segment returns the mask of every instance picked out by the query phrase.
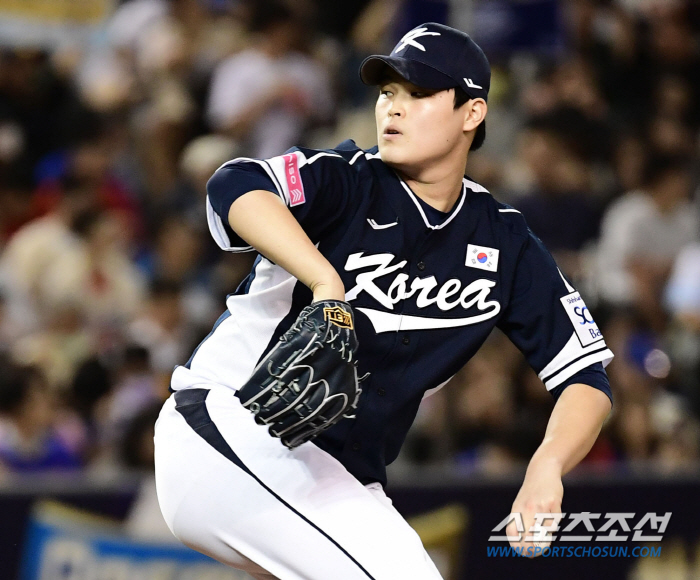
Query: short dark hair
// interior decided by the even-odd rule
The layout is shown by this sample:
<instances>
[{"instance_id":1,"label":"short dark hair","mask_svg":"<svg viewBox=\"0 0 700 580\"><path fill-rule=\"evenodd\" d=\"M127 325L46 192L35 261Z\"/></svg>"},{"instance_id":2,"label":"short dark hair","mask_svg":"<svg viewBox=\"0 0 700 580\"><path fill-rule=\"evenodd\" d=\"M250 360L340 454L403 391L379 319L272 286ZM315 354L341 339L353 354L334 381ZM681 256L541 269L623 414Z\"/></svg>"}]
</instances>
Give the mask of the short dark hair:
<instances>
[{"instance_id":1,"label":"short dark hair","mask_svg":"<svg viewBox=\"0 0 700 580\"><path fill-rule=\"evenodd\" d=\"M92 208L90 208L80 212L74 216L71 222L71 230L81 238L88 238L94 231L95 226L99 224L101 219L105 216L104 210Z\"/></svg>"},{"instance_id":2,"label":"short dark hair","mask_svg":"<svg viewBox=\"0 0 700 580\"><path fill-rule=\"evenodd\" d=\"M250 20L249 28L251 32L258 32L265 33L273 27L279 24L285 24L289 22L293 22L295 18L293 13L283 0L256 0L250 3L252 14Z\"/></svg>"},{"instance_id":3,"label":"short dark hair","mask_svg":"<svg viewBox=\"0 0 700 580\"><path fill-rule=\"evenodd\" d=\"M13 364L8 361L4 363L0 371L0 413L9 414L15 413L22 405L26 399L29 388L29 376L25 369Z\"/></svg>"},{"instance_id":4,"label":"short dark hair","mask_svg":"<svg viewBox=\"0 0 700 580\"><path fill-rule=\"evenodd\" d=\"M162 277L157 277L150 283L149 290L150 297L154 299L169 298L177 298L181 296L183 289L182 284L178 281Z\"/></svg>"},{"instance_id":5,"label":"short dark hair","mask_svg":"<svg viewBox=\"0 0 700 580\"><path fill-rule=\"evenodd\" d=\"M42 373L37 367L26 365L21 365L12 361L7 357L4 356L0 358L0 413L10 415L12 415L20 411L27 399L31 390L38 387L43 388L44 386Z\"/></svg>"},{"instance_id":6,"label":"short dark hair","mask_svg":"<svg viewBox=\"0 0 700 580\"><path fill-rule=\"evenodd\" d=\"M649 159L644 170L644 185L651 188L670 173L691 172L692 168L691 160L688 156L676 154L653 153Z\"/></svg>"},{"instance_id":7,"label":"short dark hair","mask_svg":"<svg viewBox=\"0 0 700 580\"><path fill-rule=\"evenodd\" d=\"M154 460L152 454L152 450L148 444L144 448L144 443L153 440L153 432L155 423L158 418L163 403L157 402L145 408L130 420L127 425L119 446L119 453L124 464L128 467L134 469L148 469L152 471Z\"/></svg>"},{"instance_id":8,"label":"short dark hair","mask_svg":"<svg viewBox=\"0 0 700 580\"><path fill-rule=\"evenodd\" d=\"M470 151L474 151L480 148L484 143L486 134L485 131L485 120L483 120L477 128L475 135L470 147ZM460 86L454 88L454 108L455 110L461 107L473 98L465 92Z\"/></svg>"},{"instance_id":9,"label":"short dark hair","mask_svg":"<svg viewBox=\"0 0 700 580\"><path fill-rule=\"evenodd\" d=\"M84 418L91 417L94 409L99 399L110 392L112 388L112 374L105 364L95 356L93 356L84 360L77 369L73 377L70 393L72 401L72 405Z\"/></svg>"}]
</instances>

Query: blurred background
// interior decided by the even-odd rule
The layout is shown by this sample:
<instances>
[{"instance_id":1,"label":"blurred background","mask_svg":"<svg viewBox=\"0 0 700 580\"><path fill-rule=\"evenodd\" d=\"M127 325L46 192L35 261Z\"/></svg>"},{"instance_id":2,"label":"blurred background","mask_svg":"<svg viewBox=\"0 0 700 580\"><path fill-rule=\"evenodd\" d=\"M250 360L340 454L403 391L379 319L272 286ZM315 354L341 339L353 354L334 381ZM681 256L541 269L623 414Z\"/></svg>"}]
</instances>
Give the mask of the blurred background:
<instances>
[{"instance_id":1,"label":"blurred background","mask_svg":"<svg viewBox=\"0 0 700 580\"><path fill-rule=\"evenodd\" d=\"M180 553L158 512L153 483L153 426L175 364L183 364L225 308L224 299L248 272L254 257L219 251L206 229L205 182L217 167L234 156L271 157L296 144L325 149L351 137L363 148L376 145L373 111L376 90L360 84L357 69L366 54L388 52L407 30L425 21L443 22L469 32L484 49L493 67L485 147L470 155L467 173L500 200L519 209L585 298L616 357L608 368L615 408L594 448L568 481L564 508L568 511L675 511L664 541L663 561L486 561L486 537L508 512L527 461L541 440L553 402L539 379L504 336L496 332L449 386L424 401L399 460L391 467L389 494L408 517L449 505L456 509L415 525L453 534L434 554L447 578L499 577L495 570L524 577L560 570L577 579L605 564L604 578L700 578L700 510L695 499L700 488L700 218L698 188L700 141L700 4L691 0L79 0L0 0L0 514L0 578L78 579L78 551L96 565L98 548L85 548L93 532L116 526L121 541L149 542L174 558L170 575L150 576L137 566L118 578L176 578L183 566L219 578L243 578ZM40 530L75 528L79 516L34 502L47 496L113 518L80 530L84 550L48 548L38 540Z\"/></svg>"}]
</instances>

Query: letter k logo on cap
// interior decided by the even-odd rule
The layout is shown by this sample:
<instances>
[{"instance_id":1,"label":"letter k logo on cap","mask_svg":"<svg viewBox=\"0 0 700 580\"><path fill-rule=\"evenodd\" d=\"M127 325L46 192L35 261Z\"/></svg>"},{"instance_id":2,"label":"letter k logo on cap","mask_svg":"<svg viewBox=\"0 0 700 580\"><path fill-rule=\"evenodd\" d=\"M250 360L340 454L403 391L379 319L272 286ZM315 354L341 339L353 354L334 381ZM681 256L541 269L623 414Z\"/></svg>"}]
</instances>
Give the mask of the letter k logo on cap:
<instances>
[{"instance_id":1,"label":"letter k logo on cap","mask_svg":"<svg viewBox=\"0 0 700 580\"><path fill-rule=\"evenodd\" d=\"M429 32L427 28L423 27L424 28L419 28L409 31L399 42L394 51L395 54L400 52L410 45L424 52L426 51L424 46L416 41L416 39L425 36L440 36L440 33L434 32Z\"/></svg>"}]
</instances>

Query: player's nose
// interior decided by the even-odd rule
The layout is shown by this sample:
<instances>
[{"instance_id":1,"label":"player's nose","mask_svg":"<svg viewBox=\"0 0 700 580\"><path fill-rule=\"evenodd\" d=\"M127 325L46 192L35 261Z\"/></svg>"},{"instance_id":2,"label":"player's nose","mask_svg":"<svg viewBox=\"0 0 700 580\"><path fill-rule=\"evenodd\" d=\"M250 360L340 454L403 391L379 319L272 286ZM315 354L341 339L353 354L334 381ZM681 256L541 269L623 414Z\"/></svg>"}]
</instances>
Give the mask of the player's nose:
<instances>
[{"instance_id":1,"label":"player's nose","mask_svg":"<svg viewBox=\"0 0 700 580\"><path fill-rule=\"evenodd\" d=\"M393 99L390 106L388 110L388 117L403 117L405 114L405 109L400 99Z\"/></svg>"}]
</instances>

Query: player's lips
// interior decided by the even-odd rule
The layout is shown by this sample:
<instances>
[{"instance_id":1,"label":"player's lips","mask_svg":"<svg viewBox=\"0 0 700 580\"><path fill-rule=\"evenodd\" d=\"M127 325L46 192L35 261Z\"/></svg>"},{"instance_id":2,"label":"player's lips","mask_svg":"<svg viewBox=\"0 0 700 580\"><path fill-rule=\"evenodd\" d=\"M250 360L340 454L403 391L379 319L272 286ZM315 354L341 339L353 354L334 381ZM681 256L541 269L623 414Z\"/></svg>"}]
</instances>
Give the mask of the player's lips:
<instances>
[{"instance_id":1,"label":"player's lips","mask_svg":"<svg viewBox=\"0 0 700 580\"><path fill-rule=\"evenodd\" d=\"M402 134L401 131L393 125L389 125L384 129L383 134L384 139L391 140L395 139L403 135Z\"/></svg>"}]
</instances>

